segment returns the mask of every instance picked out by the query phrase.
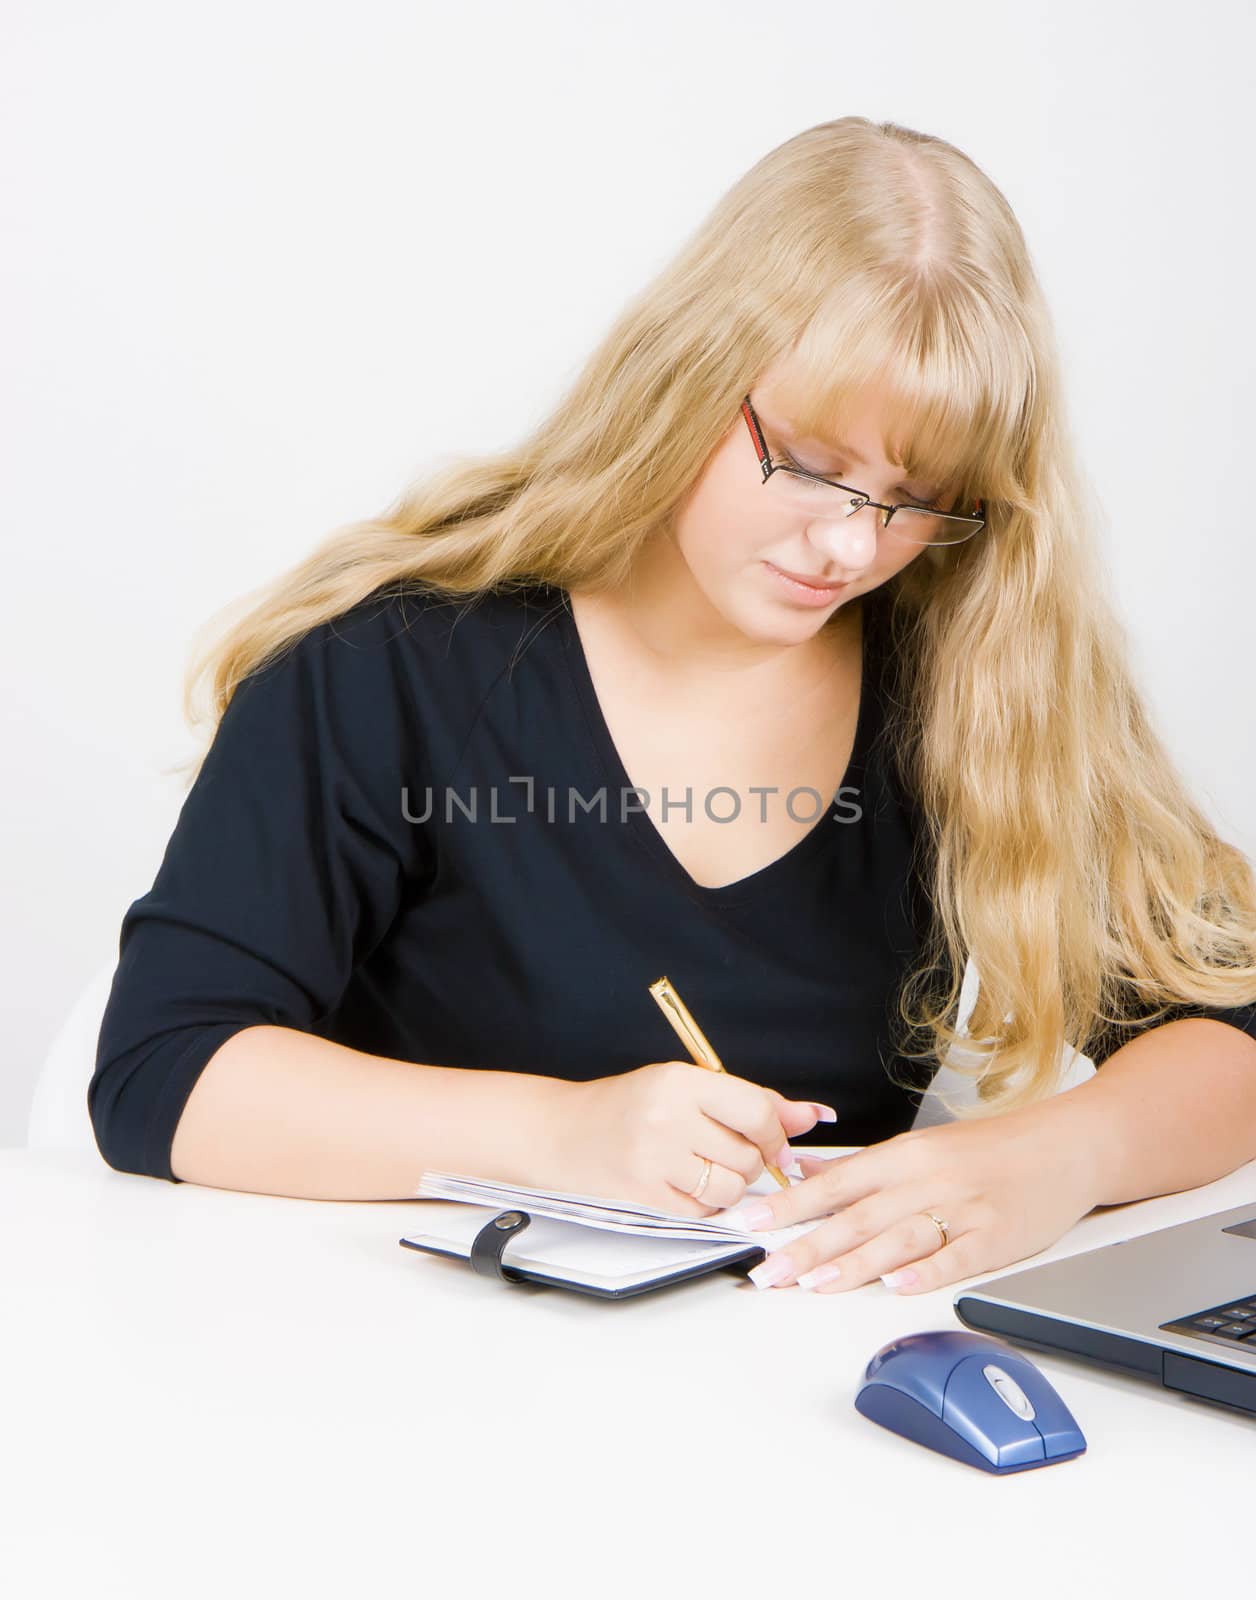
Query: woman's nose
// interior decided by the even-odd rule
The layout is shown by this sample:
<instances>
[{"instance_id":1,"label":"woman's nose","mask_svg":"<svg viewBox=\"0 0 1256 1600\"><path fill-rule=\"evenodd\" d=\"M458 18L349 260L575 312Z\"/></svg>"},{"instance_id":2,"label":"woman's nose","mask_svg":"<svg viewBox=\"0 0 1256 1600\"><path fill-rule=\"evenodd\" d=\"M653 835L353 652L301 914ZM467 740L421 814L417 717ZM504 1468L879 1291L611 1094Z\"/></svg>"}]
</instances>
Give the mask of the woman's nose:
<instances>
[{"instance_id":1,"label":"woman's nose","mask_svg":"<svg viewBox=\"0 0 1256 1600\"><path fill-rule=\"evenodd\" d=\"M808 536L815 545L846 569L859 569L870 565L876 554L880 512L870 504L835 519L816 519L809 527Z\"/></svg>"}]
</instances>

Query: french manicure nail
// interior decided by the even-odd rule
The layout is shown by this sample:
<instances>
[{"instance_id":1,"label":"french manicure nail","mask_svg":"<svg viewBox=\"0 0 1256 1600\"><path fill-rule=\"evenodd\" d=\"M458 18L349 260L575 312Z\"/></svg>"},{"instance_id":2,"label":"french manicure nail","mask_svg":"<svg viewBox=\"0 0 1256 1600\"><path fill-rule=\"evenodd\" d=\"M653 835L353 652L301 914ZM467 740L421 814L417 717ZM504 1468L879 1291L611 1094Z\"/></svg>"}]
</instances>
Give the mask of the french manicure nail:
<instances>
[{"instance_id":1,"label":"french manicure nail","mask_svg":"<svg viewBox=\"0 0 1256 1600\"><path fill-rule=\"evenodd\" d=\"M798 1280L798 1284L805 1289L812 1289L821 1284L832 1281L840 1276L840 1267L835 1263L825 1263L801 1275Z\"/></svg>"},{"instance_id":2,"label":"french manicure nail","mask_svg":"<svg viewBox=\"0 0 1256 1600\"><path fill-rule=\"evenodd\" d=\"M886 1287L893 1290L915 1283L918 1279L918 1274L914 1269L906 1268L881 1275L881 1280Z\"/></svg>"},{"instance_id":3,"label":"french manicure nail","mask_svg":"<svg viewBox=\"0 0 1256 1600\"><path fill-rule=\"evenodd\" d=\"M754 1229L769 1226L772 1221L772 1213L770 1208L765 1202L755 1201L736 1208L730 1215L730 1219L750 1229Z\"/></svg>"},{"instance_id":4,"label":"french manicure nail","mask_svg":"<svg viewBox=\"0 0 1256 1600\"><path fill-rule=\"evenodd\" d=\"M794 1264L788 1256L780 1253L769 1256L747 1274L755 1282L757 1287L765 1289L775 1285L794 1273Z\"/></svg>"},{"instance_id":5,"label":"french manicure nail","mask_svg":"<svg viewBox=\"0 0 1256 1600\"><path fill-rule=\"evenodd\" d=\"M787 1142L782 1146L775 1159L774 1163L786 1176L801 1176L802 1174L796 1154Z\"/></svg>"},{"instance_id":6,"label":"french manicure nail","mask_svg":"<svg viewBox=\"0 0 1256 1600\"><path fill-rule=\"evenodd\" d=\"M837 1114L834 1108L819 1103L811 1102L812 1108L816 1111L818 1120L826 1122L836 1122L837 1118Z\"/></svg>"}]
</instances>

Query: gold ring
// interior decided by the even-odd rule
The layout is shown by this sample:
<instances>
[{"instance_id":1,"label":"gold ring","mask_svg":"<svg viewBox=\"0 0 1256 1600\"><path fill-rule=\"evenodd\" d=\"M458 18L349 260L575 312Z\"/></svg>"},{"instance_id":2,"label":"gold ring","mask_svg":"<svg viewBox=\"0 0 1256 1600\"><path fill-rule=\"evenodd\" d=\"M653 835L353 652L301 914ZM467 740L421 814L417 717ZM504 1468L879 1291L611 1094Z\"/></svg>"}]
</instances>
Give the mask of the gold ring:
<instances>
[{"instance_id":1,"label":"gold ring","mask_svg":"<svg viewBox=\"0 0 1256 1600\"><path fill-rule=\"evenodd\" d=\"M947 1225L942 1219L932 1212L922 1213L930 1219L934 1224L938 1230L940 1237L940 1247L945 1247L949 1241L949 1234Z\"/></svg>"},{"instance_id":2,"label":"gold ring","mask_svg":"<svg viewBox=\"0 0 1256 1600\"><path fill-rule=\"evenodd\" d=\"M703 1174L696 1188L690 1191L692 1197L696 1199L700 1198L706 1187L710 1177L713 1163L707 1158L700 1158L703 1162Z\"/></svg>"}]
</instances>

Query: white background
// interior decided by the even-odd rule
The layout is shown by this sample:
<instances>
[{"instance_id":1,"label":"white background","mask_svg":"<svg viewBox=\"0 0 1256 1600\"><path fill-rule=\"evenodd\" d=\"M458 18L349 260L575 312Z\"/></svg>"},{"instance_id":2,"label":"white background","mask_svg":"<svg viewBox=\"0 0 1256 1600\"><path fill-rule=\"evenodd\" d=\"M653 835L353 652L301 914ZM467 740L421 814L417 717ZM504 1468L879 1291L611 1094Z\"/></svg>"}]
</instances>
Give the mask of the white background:
<instances>
[{"instance_id":1,"label":"white background","mask_svg":"<svg viewBox=\"0 0 1256 1600\"><path fill-rule=\"evenodd\" d=\"M132 3L5 0L0 15L0 151L4 236L0 259L3 594L3 1058L0 1143L21 1144L31 1089L47 1043L85 980L115 955L122 913L151 884L184 793L161 769L193 752L179 697L190 637L220 606L278 574L337 526L379 510L441 454L502 447L534 428L628 297L661 267L730 184L769 149L812 124L853 113L938 133L969 153L1004 191L1020 218L1058 323L1074 434L1105 517L1106 560L1154 719L1215 824L1256 854L1251 595L1256 574L1250 120L1256 16L1247 3L817 4L770 0L594 6L571 3Z\"/></svg>"}]
</instances>

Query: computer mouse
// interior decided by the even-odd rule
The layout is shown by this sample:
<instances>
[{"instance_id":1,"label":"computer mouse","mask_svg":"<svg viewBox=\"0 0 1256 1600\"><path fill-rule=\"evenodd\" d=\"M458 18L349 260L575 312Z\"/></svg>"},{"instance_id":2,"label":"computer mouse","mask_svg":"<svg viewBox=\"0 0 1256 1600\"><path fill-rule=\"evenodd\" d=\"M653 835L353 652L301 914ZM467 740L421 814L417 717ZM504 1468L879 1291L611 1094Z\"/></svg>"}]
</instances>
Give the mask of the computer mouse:
<instances>
[{"instance_id":1,"label":"computer mouse","mask_svg":"<svg viewBox=\"0 0 1256 1600\"><path fill-rule=\"evenodd\" d=\"M965 1463L995 1473L1013 1472L1069 1459L1086 1451L1086 1441L1071 1413L1042 1372L1022 1354L993 1337L965 1330L932 1330L903 1336L883 1346L869 1361L855 1397L855 1408L873 1421L920 1444Z\"/></svg>"}]
</instances>

